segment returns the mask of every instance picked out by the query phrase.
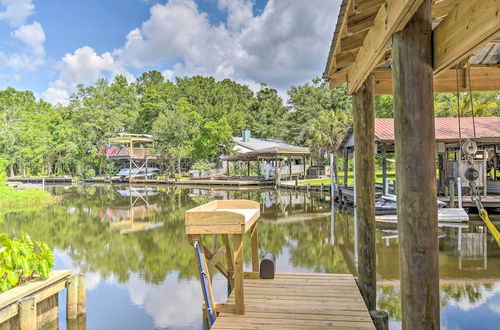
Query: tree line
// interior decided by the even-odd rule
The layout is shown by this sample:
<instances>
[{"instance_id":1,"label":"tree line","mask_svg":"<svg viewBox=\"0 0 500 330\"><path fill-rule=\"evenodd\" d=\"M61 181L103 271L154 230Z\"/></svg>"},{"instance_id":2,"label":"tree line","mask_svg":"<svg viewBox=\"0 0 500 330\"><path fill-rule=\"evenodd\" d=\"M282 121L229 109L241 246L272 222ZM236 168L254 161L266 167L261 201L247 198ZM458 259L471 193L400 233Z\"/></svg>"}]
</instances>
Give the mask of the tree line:
<instances>
[{"instance_id":1,"label":"tree line","mask_svg":"<svg viewBox=\"0 0 500 330\"><path fill-rule=\"evenodd\" d=\"M345 128L349 126L350 100L343 88L330 91L323 80L316 79L301 86L293 87L288 91L289 105L285 103L276 90L262 83L259 91L253 92L249 87L228 79L217 81L213 78L198 76L177 78L173 81L165 80L159 71L144 72L135 82L128 82L124 76L116 76L111 82L101 79L87 86L80 85L71 96L68 105L52 105L41 99L36 99L32 92L8 88L0 92L0 156L8 161L8 175L62 175L91 176L109 173L109 164L101 149L108 147L108 139L120 133L150 134L158 138L156 148L167 156L163 162L175 169L181 161L190 166L198 164L217 164L219 156L232 153L232 138L246 128L250 129L253 137L282 139L295 144L314 147L326 145L324 139L329 139L327 125L322 118L333 119L332 125L337 125L340 120Z\"/></svg>"},{"instance_id":2,"label":"tree line","mask_svg":"<svg viewBox=\"0 0 500 330\"><path fill-rule=\"evenodd\" d=\"M70 175L87 177L107 174L112 169L101 149L107 147L109 138L121 133L150 134L158 138L156 148L167 156L164 160L164 166L178 172L181 162L190 167L205 167L216 166L220 156L230 154L232 149L232 138L246 128L250 129L253 137L281 139L290 143L310 147L318 159L325 153L335 150L352 121L351 108L351 98L347 95L345 85L329 91L326 81L318 78L302 85L289 88L286 103L280 96L277 90L262 84L256 93L248 87L229 79L218 81L211 77L198 76L177 78L173 81L164 79L161 73L155 70L144 73L132 83L123 76L116 76L111 82L101 79L87 86L79 85L70 98L68 105L53 105L35 97L31 91L18 91L10 87L0 92L0 156L8 161L8 175ZM478 115L500 115L500 93L480 93L472 99ZM456 115L456 97L451 94L438 94L436 98L436 114L445 116ZM377 117L393 117L392 96L377 96L376 101ZM467 95L463 95L460 103L466 115Z\"/></svg>"}]
</instances>

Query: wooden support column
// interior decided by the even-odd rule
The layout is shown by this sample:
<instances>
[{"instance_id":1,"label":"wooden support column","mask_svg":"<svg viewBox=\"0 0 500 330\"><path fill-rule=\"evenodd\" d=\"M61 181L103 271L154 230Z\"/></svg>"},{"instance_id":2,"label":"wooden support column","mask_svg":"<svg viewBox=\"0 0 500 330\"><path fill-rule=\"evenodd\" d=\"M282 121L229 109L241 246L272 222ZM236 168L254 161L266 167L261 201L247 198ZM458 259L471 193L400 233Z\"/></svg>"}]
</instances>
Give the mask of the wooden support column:
<instances>
[{"instance_id":1,"label":"wooden support column","mask_svg":"<svg viewBox=\"0 0 500 330\"><path fill-rule=\"evenodd\" d=\"M77 319L78 315L78 275L75 274L71 276L67 283L66 310L66 318L69 320Z\"/></svg>"},{"instance_id":2,"label":"wooden support column","mask_svg":"<svg viewBox=\"0 0 500 330\"><path fill-rule=\"evenodd\" d=\"M432 33L431 0L425 0L404 28L393 35L393 83L395 114L395 142L397 186L397 205L400 258L402 315L402 329L440 329L439 315L439 283L437 221L437 208L435 158L435 130L433 96Z\"/></svg>"},{"instance_id":3,"label":"wooden support column","mask_svg":"<svg viewBox=\"0 0 500 330\"><path fill-rule=\"evenodd\" d=\"M354 139L355 153L355 164L356 206L358 218L360 244L358 246L358 284L366 304L369 310L376 310L376 264L375 241L375 138L374 130L375 116L374 89L374 81L371 74L357 92L353 94Z\"/></svg>"},{"instance_id":4,"label":"wooden support column","mask_svg":"<svg viewBox=\"0 0 500 330\"><path fill-rule=\"evenodd\" d=\"M37 329L37 303L35 297L28 297L20 300L18 304L19 304L19 310L18 314L19 322L19 330L28 330Z\"/></svg>"},{"instance_id":5,"label":"wooden support column","mask_svg":"<svg viewBox=\"0 0 500 330\"><path fill-rule=\"evenodd\" d=\"M349 155L348 148L344 148L344 187L347 188L348 184L348 163Z\"/></svg>"},{"instance_id":6,"label":"wooden support column","mask_svg":"<svg viewBox=\"0 0 500 330\"><path fill-rule=\"evenodd\" d=\"M387 155L384 144L383 146L382 144L382 181L383 193L386 194L386 192L388 193L387 171Z\"/></svg>"}]
</instances>

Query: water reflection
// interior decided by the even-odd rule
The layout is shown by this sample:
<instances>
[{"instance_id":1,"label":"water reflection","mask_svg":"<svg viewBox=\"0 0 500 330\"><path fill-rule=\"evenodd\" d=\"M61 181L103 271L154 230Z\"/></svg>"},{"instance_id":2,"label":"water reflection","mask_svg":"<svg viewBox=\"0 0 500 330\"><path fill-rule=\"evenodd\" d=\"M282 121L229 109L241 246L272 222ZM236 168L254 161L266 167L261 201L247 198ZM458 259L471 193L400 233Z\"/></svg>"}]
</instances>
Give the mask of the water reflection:
<instances>
[{"instance_id":1,"label":"water reflection","mask_svg":"<svg viewBox=\"0 0 500 330\"><path fill-rule=\"evenodd\" d=\"M278 271L356 273L355 224L352 214L337 207L332 214L329 196L271 189L244 191L232 190L182 189L162 186L158 187L99 186L83 185L71 187L51 187L52 191L63 198L60 205L33 211L8 214L0 229L9 233L29 232L34 239L47 241L55 249L57 269L74 269L85 273L87 277L88 329L202 328L201 304L202 300L192 248L187 242L184 230L184 211L216 198L223 199L244 198L262 202L262 219L259 232L260 252L269 251L276 254ZM478 222L471 226L440 227L440 255L442 326L465 329L468 324L491 326L500 323L500 256L494 242ZM399 293L399 266L397 228L393 225L377 226L377 271L379 307L389 312L393 326L398 327L401 316ZM223 300L227 293L225 280L219 274L214 277L214 290L217 299ZM246 265L250 269L250 254L247 248Z\"/></svg>"}]
</instances>

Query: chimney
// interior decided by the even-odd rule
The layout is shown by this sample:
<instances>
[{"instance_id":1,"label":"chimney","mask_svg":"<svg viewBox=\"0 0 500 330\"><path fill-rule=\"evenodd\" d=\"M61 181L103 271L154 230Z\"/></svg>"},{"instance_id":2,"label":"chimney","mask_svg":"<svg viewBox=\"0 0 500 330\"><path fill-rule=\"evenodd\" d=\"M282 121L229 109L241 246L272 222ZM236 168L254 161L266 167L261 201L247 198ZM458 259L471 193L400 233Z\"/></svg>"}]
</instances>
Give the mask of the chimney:
<instances>
[{"instance_id":1,"label":"chimney","mask_svg":"<svg viewBox=\"0 0 500 330\"><path fill-rule=\"evenodd\" d=\"M248 143L250 140L250 130L246 129L245 128L242 132L242 138L243 142Z\"/></svg>"}]
</instances>

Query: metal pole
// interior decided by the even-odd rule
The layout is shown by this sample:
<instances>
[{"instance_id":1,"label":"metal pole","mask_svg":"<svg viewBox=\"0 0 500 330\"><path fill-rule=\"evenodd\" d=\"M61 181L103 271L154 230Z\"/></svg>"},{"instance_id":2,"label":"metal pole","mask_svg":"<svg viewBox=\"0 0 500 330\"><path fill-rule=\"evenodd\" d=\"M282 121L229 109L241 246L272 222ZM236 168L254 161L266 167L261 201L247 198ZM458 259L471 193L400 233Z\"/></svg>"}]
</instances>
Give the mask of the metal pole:
<instances>
[{"instance_id":1,"label":"metal pole","mask_svg":"<svg viewBox=\"0 0 500 330\"><path fill-rule=\"evenodd\" d=\"M335 195L335 191L334 172L334 157L333 153L330 153L330 175L331 183L330 188L330 192L331 200L333 200Z\"/></svg>"},{"instance_id":2,"label":"metal pole","mask_svg":"<svg viewBox=\"0 0 500 330\"><path fill-rule=\"evenodd\" d=\"M463 208L462 203L462 189L461 178L459 177L457 177L457 184L458 202L458 208Z\"/></svg>"}]
</instances>

